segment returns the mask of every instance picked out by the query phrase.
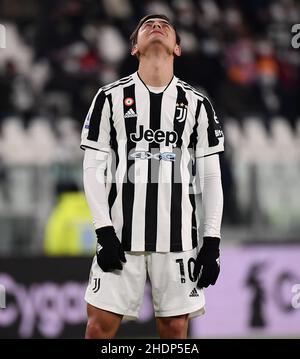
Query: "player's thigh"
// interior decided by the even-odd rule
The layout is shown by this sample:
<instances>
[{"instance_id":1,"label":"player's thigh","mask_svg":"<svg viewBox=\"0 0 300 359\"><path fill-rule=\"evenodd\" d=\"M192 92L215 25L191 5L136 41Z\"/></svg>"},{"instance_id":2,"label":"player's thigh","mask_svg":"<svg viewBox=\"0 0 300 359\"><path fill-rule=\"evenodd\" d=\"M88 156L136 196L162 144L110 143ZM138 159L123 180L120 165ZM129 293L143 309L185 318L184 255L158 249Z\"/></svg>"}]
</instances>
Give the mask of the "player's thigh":
<instances>
[{"instance_id":1,"label":"player's thigh","mask_svg":"<svg viewBox=\"0 0 300 359\"><path fill-rule=\"evenodd\" d=\"M146 279L145 256L143 252L139 253L131 252L126 252L127 263L123 264L123 269L109 272L103 272L99 266L95 257L92 264L89 281L85 295L85 300L94 307L110 312L124 316L124 319L130 320L138 318L139 311L143 298L144 290Z\"/></svg>"},{"instance_id":2,"label":"player's thigh","mask_svg":"<svg viewBox=\"0 0 300 359\"><path fill-rule=\"evenodd\" d=\"M98 338L113 337L117 331L122 321L123 315L118 314L95 307L87 302L87 310L88 320L86 333L86 337L89 338L97 337Z\"/></svg>"}]
</instances>

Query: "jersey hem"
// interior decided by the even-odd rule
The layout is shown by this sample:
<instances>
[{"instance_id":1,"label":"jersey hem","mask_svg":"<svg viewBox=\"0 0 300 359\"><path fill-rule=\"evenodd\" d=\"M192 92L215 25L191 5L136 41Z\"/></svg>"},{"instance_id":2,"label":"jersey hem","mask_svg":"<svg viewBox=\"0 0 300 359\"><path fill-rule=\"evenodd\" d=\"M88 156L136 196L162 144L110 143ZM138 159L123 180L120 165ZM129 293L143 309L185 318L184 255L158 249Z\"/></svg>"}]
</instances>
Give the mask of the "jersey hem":
<instances>
[{"instance_id":1,"label":"jersey hem","mask_svg":"<svg viewBox=\"0 0 300 359\"><path fill-rule=\"evenodd\" d=\"M193 247L192 245L190 248L186 248L182 249L182 245L180 244L177 248L176 246L174 250L162 251L164 250L158 250L140 249L127 249L124 247L123 247L125 252L134 253L134 252L139 253L171 253L180 252L178 253L189 251L197 247L198 244Z\"/></svg>"}]
</instances>

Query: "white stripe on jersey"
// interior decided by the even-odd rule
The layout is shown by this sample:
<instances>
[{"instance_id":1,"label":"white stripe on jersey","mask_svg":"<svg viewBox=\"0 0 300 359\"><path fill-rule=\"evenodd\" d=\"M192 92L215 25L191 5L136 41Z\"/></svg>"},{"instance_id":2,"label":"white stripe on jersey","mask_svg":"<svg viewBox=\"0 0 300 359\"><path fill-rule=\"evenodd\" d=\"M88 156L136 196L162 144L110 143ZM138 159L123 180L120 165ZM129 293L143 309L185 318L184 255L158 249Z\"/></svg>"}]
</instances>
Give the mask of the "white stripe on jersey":
<instances>
[{"instance_id":1,"label":"white stripe on jersey","mask_svg":"<svg viewBox=\"0 0 300 359\"><path fill-rule=\"evenodd\" d=\"M148 160L140 160L135 162L135 176L136 182L134 192L134 198L139 200L134 200L133 213L133 222L134 224L132 228L132 247L137 251L145 251L145 219L146 197L147 186L148 168ZM150 104L148 92L144 85L139 82L136 85L136 91L140 92L143 97L144 101L136 101L136 111L139 115L137 119L137 127L143 125L149 128L149 114ZM136 151L148 151L148 142L144 139L136 144Z\"/></svg>"},{"instance_id":2,"label":"white stripe on jersey","mask_svg":"<svg viewBox=\"0 0 300 359\"><path fill-rule=\"evenodd\" d=\"M161 165L159 173L158 203L157 208L157 248L162 252L166 252L170 251L170 240L166 241L165 239L170 237L171 218L170 216L171 210L172 180L171 182L172 166L172 161L161 161ZM170 102L170 98L166 96L163 96L162 102L162 106L161 113L166 114L161 120L161 126L164 130L173 131L174 129L174 123L173 123L175 112L175 108ZM160 144L160 153L168 152L172 152L172 148Z\"/></svg>"}]
</instances>

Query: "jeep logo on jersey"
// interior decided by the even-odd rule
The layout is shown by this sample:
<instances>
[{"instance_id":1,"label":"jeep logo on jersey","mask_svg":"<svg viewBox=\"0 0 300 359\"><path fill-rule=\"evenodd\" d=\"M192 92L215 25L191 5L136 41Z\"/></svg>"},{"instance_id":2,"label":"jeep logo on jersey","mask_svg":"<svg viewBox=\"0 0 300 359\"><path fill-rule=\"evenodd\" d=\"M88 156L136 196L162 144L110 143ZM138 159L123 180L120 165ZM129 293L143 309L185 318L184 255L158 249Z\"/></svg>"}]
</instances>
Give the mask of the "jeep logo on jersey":
<instances>
[{"instance_id":1,"label":"jeep logo on jersey","mask_svg":"<svg viewBox=\"0 0 300 359\"><path fill-rule=\"evenodd\" d=\"M134 134L130 134L130 139L135 142L139 142L140 141L144 138L147 142L153 142L160 143L165 142L165 145L168 146L173 144L177 142L178 137L177 133L174 131L166 131L159 129L154 132L152 129L148 129L144 131L144 126L140 124L138 132Z\"/></svg>"}]
</instances>

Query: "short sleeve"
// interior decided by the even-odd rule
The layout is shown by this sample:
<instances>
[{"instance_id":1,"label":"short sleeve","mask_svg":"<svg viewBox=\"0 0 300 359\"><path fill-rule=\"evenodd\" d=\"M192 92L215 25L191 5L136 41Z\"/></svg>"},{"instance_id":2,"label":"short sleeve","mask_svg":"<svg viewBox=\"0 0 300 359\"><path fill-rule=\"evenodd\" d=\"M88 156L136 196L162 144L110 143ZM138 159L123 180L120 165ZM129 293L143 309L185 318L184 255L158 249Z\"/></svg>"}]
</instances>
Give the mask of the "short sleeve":
<instances>
[{"instance_id":1,"label":"short sleeve","mask_svg":"<svg viewBox=\"0 0 300 359\"><path fill-rule=\"evenodd\" d=\"M93 100L83 125L81 136L81 142L80 146L82 149L89 148L109 152L110 148L110 121L111 111L109 102L104 92L100 89L95 96Z\"/></svg>"},{"instance_id":2,"label":"short sleeve","mask_svg":"<svg viewBox=\"0 0 300 359\"><path fill-rule=\"evenodd\" d=\"M198 124L197 129L196 157L203 157L207 156L224 151L224 136L221 123L217 117L214 110L212 105L208 99L205 96L202 102L199 101L198 105L200 108L199 114L197 117Z\"/></svg>"}]
</instances>

